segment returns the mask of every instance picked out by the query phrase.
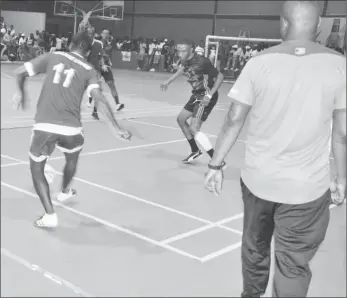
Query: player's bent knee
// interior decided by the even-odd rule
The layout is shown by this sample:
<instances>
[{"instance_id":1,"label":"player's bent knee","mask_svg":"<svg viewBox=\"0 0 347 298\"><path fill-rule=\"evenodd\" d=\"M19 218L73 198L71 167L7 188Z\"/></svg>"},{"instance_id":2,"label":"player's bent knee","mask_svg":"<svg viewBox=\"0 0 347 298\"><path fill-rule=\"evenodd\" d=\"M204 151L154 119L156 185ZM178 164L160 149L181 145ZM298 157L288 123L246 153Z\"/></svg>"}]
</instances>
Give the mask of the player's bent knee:
<instances>
[{"instance_id":1,"label":"player's bent knee","mask_svg":"<svg viewBox=\"0 0 347 298\"><path fill-rule=\"evenodd\" d=\"M191 125L190 124L189 129L193 136L194 136L200 131L199 127L198 127L195 125Z\"/></svg>"},{"instance_id":2,"label":"player's bent knee","mask_svg":"<svg viewBox=\"0 0 347 298\"><path fill-rule=\"evenodd\" d=\"M31 160L37 163L40 163L47 160L49 156L43 155L37 156L30 152L29 151L29 156Z\"/></svg>"}]
</instances>

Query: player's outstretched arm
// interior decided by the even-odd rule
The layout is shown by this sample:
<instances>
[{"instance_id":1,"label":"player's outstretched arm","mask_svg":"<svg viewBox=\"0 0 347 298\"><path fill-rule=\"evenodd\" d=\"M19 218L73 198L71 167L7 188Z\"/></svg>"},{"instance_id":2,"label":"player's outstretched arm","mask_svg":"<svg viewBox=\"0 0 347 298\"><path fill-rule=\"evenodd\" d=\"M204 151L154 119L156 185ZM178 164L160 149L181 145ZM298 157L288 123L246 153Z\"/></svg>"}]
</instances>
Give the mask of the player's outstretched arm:
<instances>
[{"instance_id":1,"label":"player's outstretched arm","mask_svg":"<svg viewBox=\"0 0 347 298\"><path fill-rule=\"evenodd\" d=\"M161 88L163 91L167 91L166 90L171 83L181 76L184 72L184 71L183 67L179 67L179 68L176 73L172 76L166 81L162 84L161 83Z\"/></svg>"},{"instance_id":2,"label":"player's outstretched arm","mask_svg":"<svg viewBox=\"0 0 347 298\"><path fill-rule=\"evenodd\" d=\"M91 96L94 100L99 113L101 115L101 119L108 125L112 132L116 137L121 139L124 140L130 140L131 136L131 134L127 131L120 127L114 116L112 109L104 95L101 93L100 89L96 88L92 90L91 90L90 94Z\"/></svg>"},{"instance_id":3,"label":"player's outstretched arm","mask_svg":"<svg viewBox=\"0 0 347 298\"><path fill-rule=\"evenodd\" d=\"M17 86L20 93L16 94L13 100L14 107L17 109L21 107L24 110L28 108L29 104L29 100L25 92L25 82L28 76L34 76L40 73L45 73L47 64L49 58L49 54L46 54L32 60L19 67L15 70L16 80Z\"/></svg>"}]
</instances>

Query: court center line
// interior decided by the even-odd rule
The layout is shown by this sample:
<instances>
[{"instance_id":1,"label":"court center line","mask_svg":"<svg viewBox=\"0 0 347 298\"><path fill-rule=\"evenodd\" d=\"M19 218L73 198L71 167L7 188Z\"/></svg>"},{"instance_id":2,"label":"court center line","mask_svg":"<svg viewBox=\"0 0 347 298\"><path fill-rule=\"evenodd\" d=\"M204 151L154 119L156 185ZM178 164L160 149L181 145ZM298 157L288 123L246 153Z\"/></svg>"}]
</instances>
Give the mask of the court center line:
<instances>
[{"instance_id":1,"label":"court center line","mask_svg":"<svg viewBox=\"0 0 347 298\"><path fill-rule=\"evenodd\" d=\"M1 247L1 254L5 256L13 261L42 276L59 285L67 288L76 294L83 297L97 297L85 291L71 283L60 277L48 271L37 265L33 264L30 262L14 254L8 250L4 248Z\"/></svg>"},{"instance_id":2,"label":"court center line","mask_svg":"<svg viewBox=\"0 0 347 298\"><path fill-rule=\"evenodd\" d=\"M243 218L243 213L241 213L235 215L204 226L192 230L184 233L179 234L161 241L161 243L163 243L167 244L175 242L197 234L208 230L214 228L218 228L219 226L238 219ZM240 235L244 234L242 232L236 229L232 229L232 233L233 232L237 234Z\"/></svg>"},{"instance_id":3,"label":"court center line","mask_svg":"<svg viewBox=\"0 0 347 298\"><path fill-rule=\"evenodd\" d=\"M93 215L83 212L67 206L53 200L53 205L57 206L70 212L78 215L82 217L87 218L108 227L124 233L154 245L183 256L196 260L200 261L200 258L196 256L184 251L166 244L163 244L158 241L133 231L97 217ZM38 196L35 194L26 190L1 181L1 185L34 198L38 199Z\"/></svg>"},{"instance_id":4,"label":"court center line","mask_svg":"<svg viewBox=\"0 0 347 298\"><path fill-rule=\"evenodd\" d=\"M178 210L174 208L170 207L148 200L141 198L131 194L127 193L105 186L81 178L75 177L73 179L88 185L101 189L105 191L112 192L132 200L137 201L166 211L194 220L203 223L207 225L215 225L215 227L231 232L235 232L234 229L230 228L226 226L217 224L213 222L188 213L183 211ZM16 158L13 158L6 155L1 154L1 157L10 159L18 162L22 162L28 164L29 163ZM56 173L62 177L63 173L57 171Z\"/></svg>"}]
</instances>

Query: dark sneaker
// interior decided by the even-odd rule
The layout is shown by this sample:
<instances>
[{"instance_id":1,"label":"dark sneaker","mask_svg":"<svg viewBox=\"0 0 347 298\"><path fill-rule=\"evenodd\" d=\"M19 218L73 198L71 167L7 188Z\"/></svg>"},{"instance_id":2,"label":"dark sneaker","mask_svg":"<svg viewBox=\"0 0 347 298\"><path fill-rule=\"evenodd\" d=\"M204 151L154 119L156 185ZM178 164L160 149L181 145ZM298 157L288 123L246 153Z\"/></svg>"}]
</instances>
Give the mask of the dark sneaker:
<instances>
[{"instance_id":1,"label":"dark sneaker","mask_svg":"<svg viewBox=\"0 0 347 298\"><path fill-rule=\"evenodd\" d=\"M186 164L189 163L194 160L202 156L203 154L201 150L200 150L196 152L192 152L189 156L182 160L182 163Z\"/></svg>"},{"instance_id":2,"label":"dark sneaker","mask_svg":"<svg viewBox=\"0 0 347 298\"><path fill-rule=\"evenodd\" d=\"M98 113L97 112L93 112L92 115L92 116L95 120L99 120Z\"/></svg>"},{"instance_id":3,"label":"dark sneaker","mask_svg":"<svg viewBox=\"0 0 347 298\"><path fill-rule=\"evenodd\" d=\"M117 111L119 111L123 109L124 108L124 104L120 103L122 104L117 104L116 107Z\"/></svg>"}]
</instances>

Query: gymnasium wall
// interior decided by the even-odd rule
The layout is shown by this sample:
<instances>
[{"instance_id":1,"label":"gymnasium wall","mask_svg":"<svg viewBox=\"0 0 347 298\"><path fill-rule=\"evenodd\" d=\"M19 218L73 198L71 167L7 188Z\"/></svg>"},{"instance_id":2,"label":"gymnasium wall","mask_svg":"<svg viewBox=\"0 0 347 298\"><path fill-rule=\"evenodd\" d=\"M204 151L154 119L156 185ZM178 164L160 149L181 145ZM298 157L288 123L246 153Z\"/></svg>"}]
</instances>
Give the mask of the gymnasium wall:
<instances>
[{"instance_id":1,"label":"gymnasium wall","mask_svg":"<svg viewBox=\"0 0 347 298\"><path fill-rule=\"evenodd\" d=\"M240 30L249 30L252 37L273 38L279 38L279 15L283 1L231 1L217 0L217 7L214 0L198 1L169 1L125 0L124 21L110 21L92 20L92 24L99 30L106 27L111 30L114 36L119 37L129 36L154 38L159 37L166 37L170 39L190 38L197 42L209 34L232 36L237 36ZM4 1L0 9L30 11L46 11L47 16L46 23L47 30L54 32L58 31L61 33L73 30L73 18L57 17L53 15L54 1L47 0L45 1ZM326 15L331 16L335 15L340 16L346 15L346 1L328 1ZM326 1L318 1L322 10ZM215 7L217 9L214 22Z\"/></svg>"}]
</instances>

